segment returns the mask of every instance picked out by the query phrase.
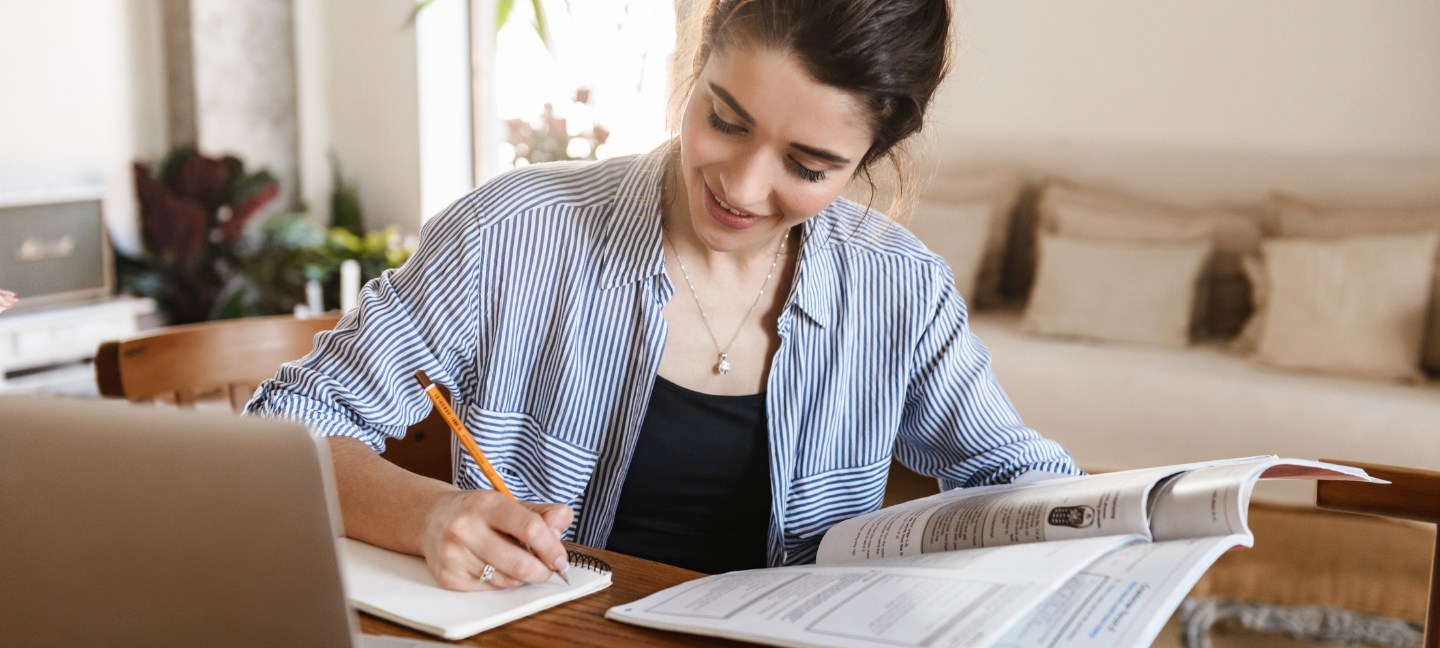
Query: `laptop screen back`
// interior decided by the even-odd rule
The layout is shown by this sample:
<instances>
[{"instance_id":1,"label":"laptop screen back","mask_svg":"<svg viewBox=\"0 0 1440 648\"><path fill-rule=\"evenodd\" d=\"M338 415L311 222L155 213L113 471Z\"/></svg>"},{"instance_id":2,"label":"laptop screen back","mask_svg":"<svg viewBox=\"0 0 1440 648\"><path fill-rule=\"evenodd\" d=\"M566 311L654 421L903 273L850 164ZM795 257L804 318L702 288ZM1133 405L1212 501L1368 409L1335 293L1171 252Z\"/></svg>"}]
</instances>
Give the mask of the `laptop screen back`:
<instances>
[{"instance_id":1,"label":"laptop screen back","mask_svg":"<svg viewBox=\"0 0 1440 648\"><path fill-rule=\"evenodd\" d=\"M112 402L0 396L0 633L0 643L16 646L82 646L349 647L351 628L342 592L330 509L333 496L319 446L299 424L131 406Z\"/></svg>"}]
</instances>

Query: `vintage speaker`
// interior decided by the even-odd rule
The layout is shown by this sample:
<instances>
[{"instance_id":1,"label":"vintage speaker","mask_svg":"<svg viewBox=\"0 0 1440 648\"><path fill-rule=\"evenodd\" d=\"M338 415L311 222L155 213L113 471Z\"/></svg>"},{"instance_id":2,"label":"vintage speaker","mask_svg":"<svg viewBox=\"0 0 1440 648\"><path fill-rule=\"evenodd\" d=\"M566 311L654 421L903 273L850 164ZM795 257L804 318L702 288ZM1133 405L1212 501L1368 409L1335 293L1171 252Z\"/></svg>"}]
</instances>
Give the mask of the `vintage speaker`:
<instances>
[{"instance_id":1,"label":"vintage speaker","mask_svg":"<svg viewBox=\"0 0 1440 648\"><path fill-rule=\"evenodd\" d=\"M10 290L22 296L17 312L84 302L107 297L113 293L113 271L112 254L102 218L101 203L98 192L66 192L43 197L35 196L0 198L0 289Z\"/></svg>"}]
</instances>

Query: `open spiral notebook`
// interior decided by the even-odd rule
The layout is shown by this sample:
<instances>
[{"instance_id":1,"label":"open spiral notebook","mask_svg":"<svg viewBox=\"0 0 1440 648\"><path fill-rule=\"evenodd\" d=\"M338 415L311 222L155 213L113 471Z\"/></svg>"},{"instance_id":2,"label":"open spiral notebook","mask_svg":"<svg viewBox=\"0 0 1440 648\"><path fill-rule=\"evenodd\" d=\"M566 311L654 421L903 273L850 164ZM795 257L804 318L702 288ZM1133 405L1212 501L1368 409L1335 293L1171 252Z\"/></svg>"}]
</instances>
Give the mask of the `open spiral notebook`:
<instances>
[{"instance_id":1,"label":"open spiral notebook","mask_svg":"<svg viewBox=\"0 0 1440 648\"><path fill-rule=\"evenodd\" d=\"M390 551L346 537L341 546L341 559L346 597L357 609L405 626L449 640L459 640L508 622L603 589L611 585L611 567L601 560L572 550L567 552L572 569L567 573L572 582L568 586L555 575L546 583L525 585L514 589L482 592L458 592L439 588L422 558Z\"/></svg>"}]
</instances>

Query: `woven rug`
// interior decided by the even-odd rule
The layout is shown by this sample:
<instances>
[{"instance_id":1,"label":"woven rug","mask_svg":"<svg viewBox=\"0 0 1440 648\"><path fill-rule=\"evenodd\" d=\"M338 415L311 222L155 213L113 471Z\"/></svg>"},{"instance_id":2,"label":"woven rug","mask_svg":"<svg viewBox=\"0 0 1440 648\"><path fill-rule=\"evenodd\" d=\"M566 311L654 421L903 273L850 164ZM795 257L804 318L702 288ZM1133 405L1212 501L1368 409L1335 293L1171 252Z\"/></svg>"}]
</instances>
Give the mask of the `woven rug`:
<instances>
[{"instance_id":1,"label":"woven rug","mask_svg":"<svg viewBox=\"0 0 1440 648\"><path fill-rule=\"evenodd\" d=\"M1192 598L1185 601L1181 608L1181 643L1187 648L1212 648L1211 628L1242 628L1259 632L1283 634L1301 640L1319 642L1361 643L1372 646L1405 648L1420 646L1423 638L1423 625L1414 622L1319 606L1285 606L1233 600Z\"/></svg>"}]
</instances>

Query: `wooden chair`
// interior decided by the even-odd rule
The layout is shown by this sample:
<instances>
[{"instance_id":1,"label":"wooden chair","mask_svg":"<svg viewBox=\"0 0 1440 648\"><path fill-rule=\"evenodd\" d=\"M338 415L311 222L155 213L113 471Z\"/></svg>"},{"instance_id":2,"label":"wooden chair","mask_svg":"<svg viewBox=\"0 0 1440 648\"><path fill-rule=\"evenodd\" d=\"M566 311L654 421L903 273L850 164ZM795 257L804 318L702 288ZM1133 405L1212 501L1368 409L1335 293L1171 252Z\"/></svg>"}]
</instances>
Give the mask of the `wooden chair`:
<instances>
[{"instance_id":1,"label":"wooden chair","mask_svg":"<svg viewBox=\"0 0 1440 648\"><path fill-rule=\"evenodd\" d=\"M220 321L160 328L123 340L102 343L95 358L97 385L102 396L141 402L167 400L189 409L202 397L217 395L227 399L232 410L239 412L261 382L273 376L281 364L305 356L313 347L314 334L334 328L339 318L336 314L301 320L289 315ZM407 470L450 483L452 477L450 432L438 413L434 412L424 420L408 428L406 438L389 442L382 456Z\"/></svg>"},{"instance_id":2,"label":"wooden chair","mask_svg":"<svg viewBox=\"0 0 1440 648\"><path fill-rule=\"evenodd\" d=\"M1337 460L1326 459L1322 461L1362 468L1370 475L1392 482L1388 485L1342 481L1321 481L1317 483L1316 507L1329 510L1400 518L1440 525L1440 472ZM1432 562L1428 603L1423 648L1440 648L1440 535L1437 535L1435 557Z\"/></svg>"}]
</instances>

